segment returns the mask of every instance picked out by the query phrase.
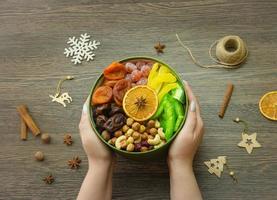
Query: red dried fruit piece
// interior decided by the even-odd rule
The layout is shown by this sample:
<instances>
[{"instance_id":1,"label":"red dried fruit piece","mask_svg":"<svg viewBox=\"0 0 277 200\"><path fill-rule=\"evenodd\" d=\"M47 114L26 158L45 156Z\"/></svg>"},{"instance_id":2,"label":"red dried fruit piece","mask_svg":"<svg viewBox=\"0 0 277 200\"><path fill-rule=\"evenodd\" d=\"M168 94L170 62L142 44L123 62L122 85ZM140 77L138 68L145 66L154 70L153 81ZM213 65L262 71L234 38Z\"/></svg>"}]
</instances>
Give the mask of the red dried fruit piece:
<instances>
[{"instance_id":1,"label":"red dried fruit piece","mask_svg":"<svg viewBox=\"0 0 277 200\"><path fill-rule=\"evenodd\" d=\"M123 99L125 94L131 87L131 82L127 80L123 79L119 81L115 84L115 85L113 89L113 93L114 99L117 104L121 106L122 104Z\"/></svg>"},{"instance_id":2,"label":"red dried fruit piece","mask_svg":"<svg viewBox=\"0 0 277 200\"><path fill-rule=\"evenodd\" d=\"M92 99L92 104L94 105L107 103L111 101L113 96L113 91L111 87L107 86L101 86L97 88L93 94Z\"/></svg>"},{"instance_id":3,"label":"red dried fruit piece","mask_svg":"<svg viewBox=\"0 0 277 200\"><path fill-rule=\"evenodd\" d=\"M133 82L135 82L139 81L142 76L142 72L138 70L134 70L131 74L131 78Z\"/></svg>"},{"instance_id":4,"label":"red dried fruit piece","mask_svg":"<svg viewBox=\"0 0 277 200\"><path fill-rule=\"evenodd\" d=\"M131 73L133 71L137 69L137 67L134 63L128 62L125 64L126 71L129 73Z\"/></svg>"},{"instance_id":5,"label":"red dried fruit piece","mask_svg":"<svg viewBox=\"0 0 277 200\"><path fill-rule=\"evenodd\" d=\"M141 70L142 74L144 77L148 77L149 74L151 70L151 67L147 66L149 65L145 65L143 66L142 66Z\"/></svg>"},{"instance_id":6,"label":"red dried fruit piece","mask_svg":"<svg viewBox=\"0 0 277 200\"><path fill-rule=\"evenodd\" d=\"M109 65L109 66L104 69L104 77L110 80L116 80L123 79L125 77L126 71L125 66L122 64L117 62L113 62L113 63Z\"/></svg>"},{"instance_id":7,"label":"red dried fruit piece","mask_svg":"<svg viewBox=\"0 0 277 200\"><path fill-rule=\"evenodd\" d=\"M113 88L116 83L118 80L112 80L104 79L103 84L105 86L109 86L109 87Z\"/></svg>"}]
</instances>

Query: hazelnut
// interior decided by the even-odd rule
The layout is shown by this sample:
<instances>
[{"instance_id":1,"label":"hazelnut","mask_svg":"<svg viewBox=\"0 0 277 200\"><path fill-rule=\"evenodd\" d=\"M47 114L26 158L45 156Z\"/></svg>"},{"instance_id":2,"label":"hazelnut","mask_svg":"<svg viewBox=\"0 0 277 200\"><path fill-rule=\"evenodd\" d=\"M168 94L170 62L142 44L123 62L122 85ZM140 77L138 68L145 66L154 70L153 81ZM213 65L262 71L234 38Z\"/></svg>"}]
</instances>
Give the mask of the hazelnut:
<instances>
[{"instance_id":1,"label":"hazelnut","mask_svg":"<svg viewBox=\"0 0 277 200\"><path fill-rule=\"evenodd\" d=\"M136 140L140 137L140 133L136 131L134 132L133 132L132 136L134 139L135 140Z\"/></svg>"},{"instance_id":2,"label":"hazelnut","mask_svg":"<svg viewBox=\"0 0 277 200\"><path fill-rule=\"evenodd\" d=\"M145 131L146 127L144 125L140 125L139 132L142 133Z\"/></svg>"},{"instance_id":3,"label":"hazelnut","mask_svg":"<svg viewBox=\"0 0 277 200\"><path fill-rule=\"evenodd\" d=\"M39 151L37 152L36 152L34 156L37 161L43 161L44 160L44 156L43 152Z\"/></svg>"},{"instance_id":4,"label":"hazelnut","mask_svg":"<svg viewBox=\"0 0 277 200\"><path fill-rule=\"evenodd\" d=\"M148 138L148 134L145 132L142 134L141 135L142 140L147 140Z\"/></svg>"},{"instance_id":5,"label":"hazelnut","mask_svg":"<svg viewBox=\"0 0 277 200\"><path fill-rule=\"evenodd\" d=\"M144 146L143 145L140 149L141 152L144 152L148 150L148 148Z\"/></svg>"},{"instance_id":6,"label":"hazelnut","mask_svg":"<svg viewBox=\"0 0 277 200\"><path fill-rule=\"evenodd\" d=\"M126 123L130 128L134 122L134 119L130 118L129 117L126 121Z\"/></svg>"},{"instance_id":7,"label":"hazelnut","mask_svg":"<svg viewBox=\"0 0 277 200\"><path fill-rule=\"evenodd\" d=\"M128 145L129 144L134 143L134 138L130 136L127 140Z\"/></svg>"},{"instance_id":8,"label":"hazelnut","mask_svg":"<svg viewBox=\"0 0 277 200\"><path fill-rule=\"evenodd\" d=\"M160 128L160 123L157 119L155 122L155 128L158 128L156 129Z\"/></svg>"},{"instance_id":9,"label":"hazelnut","mask_svg":"<svg viewBox=\"0 0 277 200\"><path fill-rule=\"evenodd\" d=\"M129 137L133 134L134 130L133 129L129 129L125 134L126 137Z\"/></svg>"},{"instance_id":10,"label":"hazelnut","mask_svg":"<svg viewBox=\"0 0 277 200\"><path fill-rule=\"evenodd\" d=\"M132 128L134 131L138 131L140 128L140 124L138 122L134 122L132 125Z\"/></svg>"},{"instance_id":11,"label":"hazelnut","mask_svg":"<svg viewBox=\"0 0 277 200\"><path fill-rule=\"evenodd\" d=\"M123 131L119 130L115 132L114 135L114 136L118 138L119 137L124 134L121 132Z\"/></svg>"},{"instance_id":12,"label":"hazelnut","mask_svg":"<svg viewBox=\"0 0 277 200\"><path fill-rule=\"evenodd\" d=\"M157 129L155 128L151 128L149 131L149 133L153 136L155 136L157 133Z\"/></svg>"},{"instance_id":13,"label":"hazelnut","mask_svg":"<svg viewBox=\"0 0 277 200\"><path fill-rule=\"evenodd\" d=\"M150 128L154 128L155 126L155 121L153 120L149 120L147 123L147 127Z\"/></svg>"},{"instance_id":14,"label":"hazelnut","mask_svg":"<svg viewBox=\"0 0 277 200\"><path fill-rule=\"evenodd\" d=\"M125 124L122 128L122 130L125 134L129 129L130 128L126 125Z\"/></svg>"},{"instance_id":15,"label":"hazelnut","mask_svg":"<svg viewBox=\"0 0 277 200\"><path fill-rule=\"evenodd\" d=\"M134 151L135 147L135 145L131 143L127 145L129 146L126 147L126 150L130 152Z\"/></svg>"},{"instance_id":16,"label":"hazelnut","mask_svg":"<svg viewBox=\"0 0 277 200\"><path fill-rule=\"evenodd\" d=\"M106 141L110 140L110 136L111 137L109 132L106 130L104 130L101 134L102 138Z\"/></svg>"},{"instance_id":17,"label":"hazelnut","mask_svg":"<svg viewBox=\"0 0 277 200\"><path fill-rule=\"evenodd\" d=\"M107 142L110 143L108 144L115 145L115 142L117 138L115 137L114 137Z\"/></svg>"},{"instance_id":18,"label":"hazelnut","mask_svg":"<svg viewBox=\"0 0 277 200\"><path fill-rule=\"evenodd\" d=\"M49 134L48 133L44 133L41 135L41 139L43 143L48 144L50 143L51 138Z\"/></svg>"}]
</instances>

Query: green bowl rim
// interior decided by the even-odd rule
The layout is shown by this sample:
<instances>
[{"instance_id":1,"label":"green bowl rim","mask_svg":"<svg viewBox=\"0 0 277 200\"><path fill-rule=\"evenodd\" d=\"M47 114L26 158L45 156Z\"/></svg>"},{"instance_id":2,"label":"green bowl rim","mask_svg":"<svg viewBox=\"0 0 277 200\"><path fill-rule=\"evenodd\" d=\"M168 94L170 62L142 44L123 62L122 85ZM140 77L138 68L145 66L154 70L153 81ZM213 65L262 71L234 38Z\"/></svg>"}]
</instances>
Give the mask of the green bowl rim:
<instances>
[{"instance_id":1,"label":"green bowl rim","mask_svg":"<svg viewBox=\"0 0 277 200\"><path fill-rule=\"evenodd\" d=\"M188 107L188 97L183 83L179 76L176 72L171 66L160 60L152 57L144 56L135 56L131 57L128 57L117 62L125 62L131 60L137 60L142 59L147 60L151 60L155 62L158 62L164 65L169 68L173 72L184 91L186 103L185 101L185 113L184 118L181 124L169 141L168 141L162 146L156 149L152 149L148 151L142 152L130 152L123 150L115 148L115 147L104 140L101 135L97 130L96 128L96 124L94 123L92 109L91 100L93 92L98 85L99 81L103 79L103 73L99 76L93 85L90 92L89 97L89 116L91 124L92 127L96 134L101 140L104 144L109 146L113 151L125 154L134 155L139 155L146 154L161 150L162 148L166 148L174 139L179 133L185 122L187 117Z\"/></svg>"}]
</instances>

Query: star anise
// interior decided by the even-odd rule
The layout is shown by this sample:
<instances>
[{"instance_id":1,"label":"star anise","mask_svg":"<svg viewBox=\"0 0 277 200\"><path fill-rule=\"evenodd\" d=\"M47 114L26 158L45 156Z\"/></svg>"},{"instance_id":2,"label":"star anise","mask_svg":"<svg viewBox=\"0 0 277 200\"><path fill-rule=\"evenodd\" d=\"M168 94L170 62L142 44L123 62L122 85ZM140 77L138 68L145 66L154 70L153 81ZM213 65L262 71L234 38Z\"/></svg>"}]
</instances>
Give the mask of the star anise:
<instances>
[{"instance_id":1,"label":"star anise","mask_svg":"<svg viewBox=\"0 0 277 200\"><path fill-rule=\"evenodd\" d=\"M64 144L69 145L67 146L72 145L73 142L72 137L70 134L66 134L64 137Z\"/></svg>"},{"instance_id":2,"label":"star anise","mask_svg":"<svg viewBox=\"0 0 277 200\"><path fill-rule=\"evenodd\" d=\"M68 160L68 166L72 169L78 169L80 167L81 159L77 156L75 156L75 158L74 156L72 160Z\"/></svg>"},{"instance_id":3,"label":"star anise","mask_svg":"<svg viewBox=\"0 0 277 200\"><path fill-rule=\"evenodd\" d=\"M163 51L166 46L165 45L160 43L159 41L154 47L155 48L157 53L160 54L160 53L164 53L164 51Z\"/></svg>"},{"instance_id":4,"label":"star anise","mask_svg":"<svg viewBox=\"0 0 277 200\"><path fill-rule=\"evenodd\" d=\"M47 175L44 179L43 177L43 181L47 184L52 184L54 181L54 176L53 178L52 174Z\"/></svg>"}]
</instances>

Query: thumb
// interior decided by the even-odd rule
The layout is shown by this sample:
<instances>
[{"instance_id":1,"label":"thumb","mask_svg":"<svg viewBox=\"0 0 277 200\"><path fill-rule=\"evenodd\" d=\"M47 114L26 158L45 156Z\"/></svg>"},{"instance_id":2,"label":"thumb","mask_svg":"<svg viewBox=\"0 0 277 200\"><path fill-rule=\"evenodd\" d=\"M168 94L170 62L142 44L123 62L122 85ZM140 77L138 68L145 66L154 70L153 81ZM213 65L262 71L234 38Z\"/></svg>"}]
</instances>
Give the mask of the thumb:
<instances>
[{"instance_id":1,"label":"thumb","mask_svg":"<svg viewBox=\"0 0 277 200\"><path fill-rule=\"evenodd\" d=\"M187 130L185 131L193 134L194 128L195 130L197 120L196 109L196 104L194 100L193 99L190 103L188 114L184 127L183 126L182 131L185 130Z\"/></svg>"},{"instance_id":2,"label":"thumb","mask_svg":"<svg viewBox=\"0 0 277 200\"><path fill-rule=\"evenodd\" d=\"M79 127L80 131L83 130L88 129L86 128L91 128L90 125L91 127L89 117L88 111L89 113L89 96L83 106L81 119L80 122Z\"/></svg>"}]
</instances>

